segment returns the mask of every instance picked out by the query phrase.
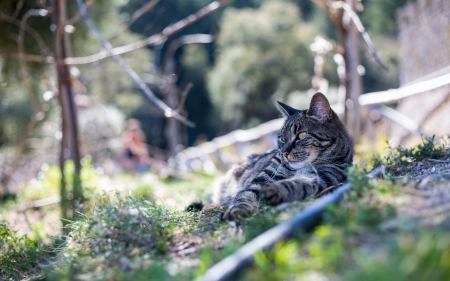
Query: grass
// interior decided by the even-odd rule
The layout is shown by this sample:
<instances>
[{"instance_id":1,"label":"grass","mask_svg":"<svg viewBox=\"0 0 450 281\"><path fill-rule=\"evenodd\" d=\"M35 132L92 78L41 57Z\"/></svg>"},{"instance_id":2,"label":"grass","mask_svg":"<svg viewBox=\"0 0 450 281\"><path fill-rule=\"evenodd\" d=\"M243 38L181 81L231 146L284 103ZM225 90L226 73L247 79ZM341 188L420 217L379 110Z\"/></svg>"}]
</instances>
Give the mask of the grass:
<instances>
[{"instance_id":1,"label":"grass","mask_svg":"<svg viewBox=\"0 0 450 281\"><path fill-rule=\"evenodd\" d=\"M449 157L450 153L450 135L441 138L441 143L437 145L435 136L428 138L423 138L421 143L416 146L410 148L406 148L401 146L394 148L391 147L387 141L388 148L386 157L375 156L371 161L374 168L383 165L389 166L391 173L395 176L403 175L408 172L421 161L428 159L440 159Z\"/></svg>"},{"instance_id":2,"label":"grass","mask_svg":"<svg viewBox=\"0 0 450 281\"><path fill-rule=\"evenodd\" d=\"M15 280L32 278L41 275L41 270L39 263L44 261L46 254L45 255L46 247L43 245L41 237L38 236L31 240L27 235L19 236L14 232L10 230L5 223L0 223L0 280Z\"/></svg>"},{"instance_id":3,"label":"grass","mask_svg":"<svg viewBox=\"0 0 450 281\"><path fill-rule=\"evenodd\" d=\"M98 170L86 165L85 184L92 191L88 202L67 227L68 233L67 237L60 237L56 234L46 234L37 224L30 227L35 230L24 236L13 231L5 224L0 224L0 279L18 280L36 276L44 276L46 280L192 280L204 274L209 267L235 251L244 244L271 227L286 220L313 201L294 203L282 211L272 207L266 206L253 216L237 223L220 221L220 211L203 214L185 211L186 206L200 197L205 202L206 187L212 183L214 176L199 174L193 174L183 179L160 179L150 174L134 177L127 175L111 178L104 175ZM295 239L279 243L272 251L256 253L254 266L241 276L241 280L448 280L450 276L450 229L444 225L424 227L409 219L400 218L397 211L402 202L404 186L409 184L408 180L392 176L385 179L369 180L364 176L368 166L387 165L393 167L390 174L403 175L418 161L426 159L438 159L448 157L449 151L445 145L435 145L432 139L426 140L414 149L390 148L384 157L372 157L372 161L366 166L356 166L349 171L349 179L355 187L339 205L329 207L325 213L322 224L310 233L300 233ZM29 188L18 196L18 203L30 198L34 187L38 190L53 178L50 167ZM4 219L9 215L4 206L2 212Z\"/></svg>"}]
</instances>

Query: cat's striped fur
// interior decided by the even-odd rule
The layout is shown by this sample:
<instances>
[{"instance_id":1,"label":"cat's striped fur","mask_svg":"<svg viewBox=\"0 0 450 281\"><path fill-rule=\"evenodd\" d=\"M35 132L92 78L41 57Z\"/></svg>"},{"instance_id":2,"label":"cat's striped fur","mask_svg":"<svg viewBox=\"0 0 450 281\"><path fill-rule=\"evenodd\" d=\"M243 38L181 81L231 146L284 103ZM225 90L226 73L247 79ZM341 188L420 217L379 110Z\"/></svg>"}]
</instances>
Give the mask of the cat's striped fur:
<instances>
[{"instance_id":1,"label":"cat's striped fur","mask_svg":"<svg viewBox=\"0 0 450 281\"><path fill-rule=\"evenodd\" d=\"M297 110L279 102L279 108L286 120L278 136L278 148L269 152L251 156L231 169L216 185L213 200L214 204L229 205L228 210L223 214L223 219L238 219L244 216L249 216L259 208L260 201L272 205L304 199L319 193L330 186L336 185L346 180L346 168L352 163L353 151L350 138L345 128L331 108L328 101L322 93L316 93L312 98L310 108L306 110Z\"/></svg>"}]
</instances>

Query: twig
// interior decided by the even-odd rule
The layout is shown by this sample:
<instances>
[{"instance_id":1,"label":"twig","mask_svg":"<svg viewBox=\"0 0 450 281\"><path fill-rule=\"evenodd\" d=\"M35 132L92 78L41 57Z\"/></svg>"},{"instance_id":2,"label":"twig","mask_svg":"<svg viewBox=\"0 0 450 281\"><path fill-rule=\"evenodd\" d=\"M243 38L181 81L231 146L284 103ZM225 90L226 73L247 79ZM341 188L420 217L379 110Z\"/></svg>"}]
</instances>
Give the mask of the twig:
<instances>
[{"instance_id":1,"label":"twig","mask_svg":"<svg viewBox=\"0 0 450 281\"><path fill-rule=\"evenodd\" d=\"M26 0L19 0L16 6L16 8L13 14L12 15L13 18L17 18L17 17L19 14L22 8L25 1Z\"/></svg>"},{"instance_id":2,"label":"twig","mask_svg":"<svg viewBox=\"0 0 450 281\"><path fill-rule=\"evenodd\" d=\"M33 9L27 11L23 17L20 23L20 28L19 32L18 45L19 59L21 67L20 67L23 78L24 83L27 88L31 104L36 111L38 107L38 102L35 96L31 85L27 68L24 57L24 44L25 28L27 20L32 16L39 16L43 17L48 15L48 11L44 9L37 10Z\"/></svg>"},{"instance_id":3,"label":"twig","mask_svg":"<svg viewBox=\"0 0 450 281\"><path fill-rule=\"evenodd\" d=\"M351 19L357 29L361 34L371 54L384 70L388 71L389 69L386 64L382 61L375 49L371 39L369 35L366 31L359 17L348 4L342 1L332 2L331 7L336 9L341 8L345 10Z\"/></svg>"},{"instance_id":4,"label":"twig","mask_svg":"<svg viewBox=\"0 0 450 281\"><path fill-rule=\"evenodd\" d=\"M187 97L192 87L194 86L193 83L189 82L186 87L184 91L182 92L181 97L177 111L182 113L184 105Z\"/></svg>"},{"instance_id":5,"label":"twig","mask_svg":"<svg viewBox=\"0 0 450 281\"><path fill-rule=\"evenodd\" d=\"M220 8L234 1L235 0L223 0L219 1L215 1L206 6L195 13L190 15L174 24L165 28L162 32L154 35L142 40L116 48L112 48L109 52L104 50L92 55L83 57L69 57L65 59L65 63L69 65L84 64L92 63L97 61L114 55L118 55L130 52L143 47L160 43L165 40L170 36L201 19Z\"/></svg>"},{"instance_id":6,"label":"twig","mask_svg":"<svg viewBox=\"0 0 450 281\"><path fill-rule=\"evenodd\" d=\"M37 62L46 63L54 63L54 58L51 56L44 56L29 54L12 53L4 52L0 52L0 56L12 58L16 58L17 60L21 55L24 60Z\"/></svg>"},{"instance_id":7,"label":"twig","mask_svg":"<svg viewBox=\"0 0 450 281\"><path fill-rule=\"evenodd\" d=\"M375 110L382 116L406 129L407 130L411 133L422 136L429 137L429 135L422 131L419 125L411 119L408 117L397 111L386 106L382 105L377 107L372 107L374 111Z\"/></svg>"},{"instance_id":8,"label":"twig","mask_svg":"<svg viewBox=\"0 0 450 281\"><path fill-rule=\"evenodd\" d=\"M75 15L73 17L66 21L66 25L73 25L80 20L81 16L80 12L78 10ZM87 10L94 2L94 0L87 0L85 6Z\"/></svg>"},{"instance_id":9,"label":"twig","mask_svg":"<svg viewBox=\"0 0 450 281\"><path fill-rule=\"evenodd\" d=\"M39 46L43 55L47 55L50 53L49 49L40 35L36 30L32 28L25 24L23 27L27 33L28 33L35 39ZM21 26L21 21L7 15L0 13L0 19L15 25L19 27Z\"/></svg>"},{"instance_id":10,"label":"twig","mask_svg":"<svg viewBox=\"0 0 450 281\"><path fill-rule=\"evenodd\" d=\"M108 40L111 44L114 41L128 28L138 19L143 15L152 9L160 0L154 0L149 2L148 2L139 9L133 13L133 14L128 21L123 24L119 27L117 32Z\"/></svg>"},{"instance_id":11,"label":"twig","mask_svg":"<svg viewBox=\"0 0 450 281\"><path fill-rule=\"evenodd\" d=\"M151 102L152 102L163 111L165 116L169 118L172 117L178 120L186 125L190 127L194 127L196 125L182 116L176 111L167 106L164 102L157 98L154 94L145 83L133 69L131 69L119 55L113 53L113 48L111 44L104 38L95 26L88 16L85 8L81 0L76 0L81 14L89 28L90 28L101 42L102 44L110 54L131 78L142 91Z\"/></svg>"},{"instance_id":12,"label":"twig","mask_svg":"<svg viewBox=\"0 0 450 281\"><path fill-rule=\"evenodd\" d=\"M155 25L159 20L164 12L165 12L165 8L164 7L160 7L162 8L159 8L156 15L152 20L152 21L145 26L142 32L144 34L148 31L155 26Z\"/></svg>"},{"instance_id":13,"label":"twig","mask_svg":"<svg viewBox=\"0 0 450 281\"><path fill-rule=\"evenodd\" d=\"M59 195L53 195L53 196L38 200L22 204L15 207L16 210L20 212L22 212L26 211L30 209L39 208L58 203L60 202L60 198Z\"/></svg>"},{"instance_id":14,"label":"twig","mask_svg":"<svg viewBox=\"0 0 450 281\"><path fill-rule=\"evenodd\" d=\"M321 197L323 195L337 188L342 185L341 183L341 185L337 185L331 186L325 189L316 195L315 198Z\"/></svg>"},{"instance_id":15,"label":"twig","mask_svg":"<svg viewBox=\"0 0 450 281\"><path fill-rule=\"evenodd\" d=\"M177 49L186 44L191 44L200 43L205 44L213 42L214 38L215 37L209 34L189 34L191 35L187 35L181 36L175 40L171 42L169 46L164 59L165 63L168 63L173 60L173 58Z\"/></svg>"}]
</instances>

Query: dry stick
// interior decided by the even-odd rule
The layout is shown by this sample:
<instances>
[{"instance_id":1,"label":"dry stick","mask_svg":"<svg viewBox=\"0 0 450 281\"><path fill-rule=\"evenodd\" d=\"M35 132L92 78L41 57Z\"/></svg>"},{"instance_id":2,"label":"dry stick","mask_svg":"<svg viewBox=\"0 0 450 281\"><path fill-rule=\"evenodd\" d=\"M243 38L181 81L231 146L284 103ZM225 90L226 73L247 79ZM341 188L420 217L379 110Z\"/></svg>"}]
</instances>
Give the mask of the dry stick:
<instances>
[{"instance_id":1,"label":"dry stick","mask_svg":"<svg viewBox=\"0 0 450 281\"><path fill-rule=\"evenodd\" d=\"M129 67L121 57L113 53L113 48L111 44L104 38L95 26L88 16L85 8L81 0L77 0L80 12L85 21L88 26L94 33L113 58L124 70L132 79L136 84L145 94L149 99L151 101L163 111L165 116L169 118L172 117L178 120L186 125L190 127L195 127L194 123L188 120L172 109L154 95L154 94L145 83L134 70Z\"/></svg>"},{"instance_id":2,"label":"dry stick","mask_svg":"<svg viewBox=\"0 0 450 281\"><path fill-rule=\"evenodd\" d=\"M373 110L377 111L380 115L397 124L409 131L411 133L422 136L429 137L429 135L424 132L420 129L420 126L416 124L413 120L401 113L397 111L386 106L382 105L377 107L372 107Z\"/></svg>"},{"instance_id":3,"label":"dry stick","mask_svg":"<svg viewBox=\"0 0 450 281\"><path fill-rule=\"evenodd\" d=\"M141 8L134 12L130 19L119 27L118 31L108 40L110 43L114 41L128 28L138 19L143 15L152 9L160 0L155 0L148 2L143 6Z\"/></svg>"},{"instance_id":4,"label":"dry stick","mask_svg":"<svg viewBox=\"0 0 450 281\"><path fill-rule=\"evenodd\" d=\"M47 55L50 53L49 49L40 35L36 30L32 28L25 24L23 27L27 33L29 33L36 41L40 48L42 52L42 55ZM22 22L10 16L0 13L0 19L20 27ZM34 56L37 58L42 59L42 57L41 56L33 55L26 55L29 56ZM10 56L10 57L14 57L14 54ZM41 62L48 62L46 61L38 61ZM31 59L29 60L35 60L33 59L35 58ZM17 56L18 58L18 53Z\"/></svg>"},{"instance_id":5,"label":"dry stick","mask_svg":"<svg viewBox=\"0 0 450 281\"><path fill-rule=\"evenodd\" d=\"M366 31L359 17L348 4L342 1L332 2L332 7L336 9L341 8L345 10L355 25L357 29L361 34L371 54L384 70L388 71L389 69L386 64L382 61L375 49L371 39L369 35Z\"/></svg>"},{"instance_id":6,"label":"dry stick","mask_svg":"<svg viewBox=\"0 0 450 281\"><path fill-rule=\"evenodd\" d=\"M116 48L111 48L110 51L102 51L96 54L90 55L91 56L66 58L65 61L67 65L85 64L92 63L97 61L114 55L118 55L130 52L135 50L149 45L153 45L158 44L167 39L167 38L175 33L201 19L220 8L234 1L235 0L223 0L221 1L215 1L205 7L174 24L165 28L161 33L154 35L142 40Z\"/></svg>"},{"instance_id":7,"label":"dry stick","mask_svg":"<svg viewBox=\"0 0 450 281\"><path fill-rule=\"evenodd\" d=\"M13 18L17 18L17 17L19 14L22 8L25 1L26 0L21 0L17 3L16 8L16 9L12 15Z\"/></svg>"},{"instance_id":8,"label":"dry stick","mask_svg":"<svg viewBox=\"0 0 450 281\"><path fill-rule=\"evenodd\" d=\"M79 21L81 17L81 15L79 11L77 11L75 15L73 17L66 21L66 25L72 25ZM85 5L86 9L90 7L94 2L94 0L87 0Z\"/></svg>"},{"instance_id":9,"label":"dry stick","mask_svg":"<svg viewBox=\"0 0 450 281\"><path fill-rule=\"evenodd\" d=\"M29 75L26 64L23 54L24 54L24 44L25 28L27 20L32 16L40 16L44 17L44 16L48 15L48 11L44 9L34 10L28 10L23 17L20 23L20 28L19 32L18 45L19 59L21 72L23 77L22 78L27 89L32 107L37 111L38 106L38 102L36 98L32 89L31 82L29 78Z\"/></svg>"},{"instance_id":10,"label":"dry stick","mask_svg":"<svg viewBox=\"0 0 450 281\"><path fill-rule=\"evenodd\" d=\"M184 91L183 91L181 95L181 99L177 110L178 112L182 112L183 110L184 105L187 97L192 87L194 86L193 83L189 82L186 87Z\"/></svg>"},{"instance_id":11,"label":"dry stick","mask_svg":"<svg viewBox=\"0 0 450 281\"><path fill-rule=\"evenodd\" d=\"M174 57L175 53L182 45L189 44L201 43L205 44L213 42L214 38L215 37L209 34L189 34L191 35L187 35L181 36L175 40L171 42L166 52L164 60L166 63L171 61Z\"/></svg>"},{"instance_id":12,"label":"dry stick","mask_svg":"<svg viewBox=\"0 0 450 281\"><path fill-rule=\"evenodd\" d=\"M28 54L11 53L7 52L0 52L0 56L18 59L22 56L23 59L27 61L31 61L43 63L47 63L49 64L54 63L54 57L50 56L44 56Z\"/></svg>"},{"instance_id":13,"label":"dry stick","mask_svg":"<svg viewBox=\"0 0 450 281\"><path fill-rule=\"evenodd\" d=\"M144 34L148 31L155 26L155 25L160 19L162 15L165 11L165 9L166 8L162 7L158 9L156 16L152 19L150 23L147 24L144 28L142 32Z\"/></svg>"},{"instance_id":14,"label":"dry stick","mask_svg":"<svg viewBox=\"0 0 450 281\"><path fill-rule=\"evenodd\" d=\"M327 193L341 186L342 185L334 185L332 186L331 186L325 189L316 195L315 198L318 198Z\"/></svg>"},{"instance_id":15,"label":"dry stick","mask_svg":"<svg viewBox=\"0 0 450 281\"><path fill-rule=\"evenodd\" d=\"M110 53L104 50L96 54L84 57L69 57L65 59L65 63L69 65L86 64L92 63L111 56L116 55L124 54L149 45L155 45L165 40L170 36L184 28L199 20L218 9L234 1L235 0L224 0L220 1L216 1L203 8L196 13L189 16L173 25L168 27L161 33L153 35L143 40L112 49L113 53ZM54 63L54 59L51 55L46 57L42 56L27 54L23 54L23 58L26 60L44 63ZM0 55L13 58L19 58L20 54L12 53L0 52ZM68 24L72 24L78 20L77 15L66 23ZM0 14L0 19L6 15ZM86 3L92 3L91 1Z\"/></svg>"}]
</instances>

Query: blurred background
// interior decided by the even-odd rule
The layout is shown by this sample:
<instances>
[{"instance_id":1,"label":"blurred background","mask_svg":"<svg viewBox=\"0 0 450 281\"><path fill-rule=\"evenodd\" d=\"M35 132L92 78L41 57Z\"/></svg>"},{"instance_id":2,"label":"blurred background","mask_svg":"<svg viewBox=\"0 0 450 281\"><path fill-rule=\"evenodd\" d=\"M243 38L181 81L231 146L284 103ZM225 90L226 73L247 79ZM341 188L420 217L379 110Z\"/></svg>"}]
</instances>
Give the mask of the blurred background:
<instances>
[{"instance_id":1,"label":"blurred background","mask_svg":"<svg viewBox=\"0 0 450 281\"><path fill-rule=\"evenodd\" d=\"M175 112L195 125L172 118L146 96L101 44L95 32L87 26L78 9L76 1L16 0L2 0L0 5L0 193L3 197L16 194L22 186L53 164L64 170L65 161L72 161L76 172L86 163L108 175L127 173L134 175L149 171L165 177L189 171L214 172L227 169L231 164L251 153L264 151L274 145L275 136L282 123L275 106L277 99L299 109L307 109L313 92L323 91L351 133L357 152L363 148L380 149L387 139L391 146L416 144L423 136L444 135L450 131L449 111L450 21L450 2L443 0L373 0L369 1L279 0L239 0L233 1L185 0L88 0L84 3L92 20L100 32L138 75L152 94ZM73 195L81 200L83 195L74 188Z\"/></svg>"}]
</instances>

